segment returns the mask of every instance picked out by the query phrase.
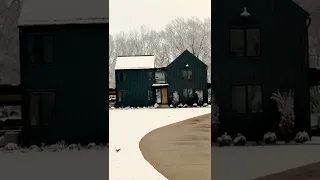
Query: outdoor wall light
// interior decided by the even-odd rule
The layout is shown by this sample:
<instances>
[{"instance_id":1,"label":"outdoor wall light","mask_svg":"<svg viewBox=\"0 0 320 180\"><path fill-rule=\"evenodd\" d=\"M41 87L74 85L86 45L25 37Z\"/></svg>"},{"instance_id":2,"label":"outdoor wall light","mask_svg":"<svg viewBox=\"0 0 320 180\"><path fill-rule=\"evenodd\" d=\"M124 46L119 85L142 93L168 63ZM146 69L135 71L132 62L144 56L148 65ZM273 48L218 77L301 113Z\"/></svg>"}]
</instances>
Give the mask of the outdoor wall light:
<instances>
[{"instance_id":1,"label":"outdoor wall light","mask_svg":"<svg viewBox=\"0 0 320 180\"><path fill-rule=\"evenodd\" d=\"M250 16L250 13L248 12L246 7L244 7L244 9L242 13L240 15L244 17L246 17Z\"/></svg>"},{"instance_id":2,"label":"outdoor wall light","mask_svg":"<svg viewBox=\"0 0 320 180\"><path fill-rule=\"evenodd\" d=\"M189 64L187 64L184 66L189 67Z\"/></svg>"}]
</instances>

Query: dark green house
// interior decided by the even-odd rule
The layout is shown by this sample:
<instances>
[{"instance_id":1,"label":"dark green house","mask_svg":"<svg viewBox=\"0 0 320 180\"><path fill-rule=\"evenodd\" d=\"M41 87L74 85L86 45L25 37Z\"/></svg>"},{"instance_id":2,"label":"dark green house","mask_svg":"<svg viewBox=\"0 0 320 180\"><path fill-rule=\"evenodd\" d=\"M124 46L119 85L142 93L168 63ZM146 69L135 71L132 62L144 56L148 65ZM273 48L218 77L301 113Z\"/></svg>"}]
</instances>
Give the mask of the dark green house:
<instances>
[{"instance_id":1,"label":"dark green house","mask_svg":"<svg viewBox=\"0 0 320 180\"><path fill-rule=\"evenodd\" d=\"M54 143L60 140L64 140L69 143L108 142L108 30L109 26L108 5L108 0L92 0L88 1L82 0L31 0L23 3L18 24L20 36L20 55L21 77L21 86L24 90L23 96L24 102L22 109L24 122L22 136L24 145L44 142L47 143Z\"/></svg>"},{"instance_id":2,"label":"dark green house","mask_svg":"<svg viewBox=\"0 0 320 180\"><path fill-rule=\"evenodd\" d=\"M154 83L155 61L155 57L150 55L146 55L142 56L129 56L117 57L115 68L116 86L117 95L116 96L116 106L119 107L128 107L126 106L135 107L151 106L154 104L153 91L152 86Z\"/></svg>"},{"instance_id":3,"label":"dark green house","mask_svg":"<svg viewBox=\"0 0 320 180\"><path fill-rule=\"evenodd\" d=\"M116 78L117 104L118 107L135 107L152 106L156 103L163 106L167 106L171 103L173 96L173 91L178 91L180 103L192 105L196 97L196 91L203 90L204 101L207 100L207 65L205 64L192 54L186 50L166 67L156 68L155 65L155 56L140 56L118 57L115 68Z\"/></svg>"},{"instance_id":4,"label":"dark green house","mask_svg":"<svg viewBox=\"0 0 320 180\"><path fill-rule=\"evenodd\" d=\"M197 100L197 96L196 91L203 91L203 98L205 102L208 98L207 77L207 65L202 61L187 50L186 50L167 66L168 85L169 83L168 91L170 102L173 98L174 91L177 91L179 95L179 99L181 103L191 105Z\"/></svg>"},{"instance_id":5,"label":"dark green house","mask_svg":"<svg viewBox=\"0 0 320 180\"><path fill-rule=\"evenodd\" d=\"M237 1L229 0L217 0L213 2L212 17L213 17L212 44L212 91L216 93L217 103L220 109L220 133L225 132L234 135L237 133L242 133L249 137L257 137L262 138L263 133L270 131L277 131L280 118L275 101L270 99L272 93L279 91L282 92L287 92L291 89L295 94L295 100L296 130L310 130L310 116L308 71L309 67L308 58L308 25L310 22L309 14L291 0L241 0Z\"/></svg>"}]
</instances>

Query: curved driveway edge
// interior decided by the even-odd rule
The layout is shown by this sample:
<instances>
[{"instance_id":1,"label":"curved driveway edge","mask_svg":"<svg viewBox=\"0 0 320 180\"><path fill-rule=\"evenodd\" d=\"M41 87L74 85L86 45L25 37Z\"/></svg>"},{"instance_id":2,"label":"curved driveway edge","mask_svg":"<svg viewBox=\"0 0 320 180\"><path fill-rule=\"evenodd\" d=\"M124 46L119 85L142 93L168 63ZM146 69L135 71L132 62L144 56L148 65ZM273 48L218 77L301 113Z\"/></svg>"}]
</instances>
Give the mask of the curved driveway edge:
<instances>
[{"instance_id":1,"label":"curved driveway edge","mask_svg":"<svg viewBox=\"0 0 320 180\"><path fill-rule=\"evenodd\" d=\"M140 148L143 155L148 162L156 169L168 179L181 180L211 180L211 141L210 114L200 116L196 117L180 122L162 127L152 131L142 138L140 142Z\"/></svg>"},{"instance_id":2,"label":"curved driveway edge","mask_svg":"<svg viewBox=\"0 0 320 180\"><path fill-rule=\"evenodd\" d=\"M131 179L140 180L144 179L157 180L165 180L167 179L151 166L144 158L139 148L139 142L146 134L155 129L187 119L209 113L211 112L211 108L183 108L179 109L141 109L119 110L117 109L109 110L109 180L122 180ZM117 149L122 149L118 152L114 151Z\"/></svg>"}]
</instances>

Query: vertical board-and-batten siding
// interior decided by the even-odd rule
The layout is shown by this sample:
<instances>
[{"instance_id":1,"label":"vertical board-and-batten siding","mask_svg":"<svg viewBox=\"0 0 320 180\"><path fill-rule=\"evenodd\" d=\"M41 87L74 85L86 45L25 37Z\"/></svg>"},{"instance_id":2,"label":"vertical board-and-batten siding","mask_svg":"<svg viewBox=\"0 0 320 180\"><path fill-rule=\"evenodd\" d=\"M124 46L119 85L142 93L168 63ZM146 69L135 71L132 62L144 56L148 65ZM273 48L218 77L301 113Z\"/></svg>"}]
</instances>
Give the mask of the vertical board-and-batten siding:
<instances>
[{"instance_id":1,"label":"vertical board-and-batten siding","mask_svg":"<svg viewBox=\"0 0 320 180\"><path fill-rule=\"evenodd\" d=\"M179 93L179 98L180 102L185 103L186 103L187 99L183 96L183 89L193 89L193 93L198 90L203 90L204 100L206 103L208 94L207 89L207 65L205 64L200 60L188 51L185 51L167 66L167 80L169 85L168 88L168 97L173 97L173 92L176 91ZM189 67L189 68L192 72L192 76L190 80L184 79L182 79L182 70L185 69L185 68L188 63Z\"/></svg>"},{"instance_id":2,"label":"vertical board-and-batten siding","mask_svg":"<svg viewBox=\"0 0 320 180\"><path fill-rule=\"evenodd\" d=\"M27 126L27 132L32 134L31 139L35 142L39 141L42 136L48 136L48 140L53 142L63 139L69 142L108 141L108 92L108 77L107 72L108 60L108 51L106 51L108 44L108 24L98 24L96 25L75 25L20 27L21 33L21 43L25 43L25 38L28 33L55 33L55 39L54 54L55 58L52 64L32 64L26 60L25 46L21 46L21 51L23 55L21 56L22 76L22 84L24 88L30 91L53 90L56 92L55 120L48 126L46 131L41 130L41 127L31 127ZM30 119L26 113L26 120Z\"/></svg>"},{"instance_id":3,"label":"vertical board-and-batten siding","mask_svg":"<svg viewBox=\"0 0 320 180\"><path fill-rule=\"evenodd\" d=\"M117 99L117 106L121 107L132 106L130 107L145 106L152 106L154 102L154 98L150 100L148 100L148 90L152 90L153 78L150 81L149 77L149 73L150 71L153 75L154 73L154 69L134 69L130 70L116 70L116 88L117 92L121 91L125 91L125 99L119 102ZM119 79L119 73L123 73L125 76L125 81L120 83ZM118 95L117 98L119 98Z\"/></svg>"},{"instance_id":4,"label":"vertical board-and-batten siding","mask_svg":"<svg viewBox=\"0 0 320 180\"><path fill-rule=\"evenodd\" d=\"M220 108L221 131L235 134L242 130L250 131L258 127L264 132L271 130L276 130L276 126L279 120L279 115L274 101L270 99L270 96L279 89L281 92L291 89L295 91L296 97L295 107L296 111L298 128L303 129L308 129L309 118L309 91L307 75L307 68L304 64L306 47L304 41L307 36L305 33L306 21L304 14L297 10L294 4L289 1L256 1L250 0L245 2L243 1L232 2L233 6L227 5L232 1L216 1L216 6L213 10L213 28L212 76L212 91L218 93L216 97ZM236 17L240 18L240 14L243 10L245 5L252 16L246 18L252 20L252 24L261 28L261 57L255 58L239 58L235 59L230 57L229 34L229 30L234 24ZM263 116L258 119L251 119L255 117L249 117L239 116L232 112L231 85L263 84L263 101L264 111ZM251 123L256 123L254 128Z\"/></svg>"}]
</instances>

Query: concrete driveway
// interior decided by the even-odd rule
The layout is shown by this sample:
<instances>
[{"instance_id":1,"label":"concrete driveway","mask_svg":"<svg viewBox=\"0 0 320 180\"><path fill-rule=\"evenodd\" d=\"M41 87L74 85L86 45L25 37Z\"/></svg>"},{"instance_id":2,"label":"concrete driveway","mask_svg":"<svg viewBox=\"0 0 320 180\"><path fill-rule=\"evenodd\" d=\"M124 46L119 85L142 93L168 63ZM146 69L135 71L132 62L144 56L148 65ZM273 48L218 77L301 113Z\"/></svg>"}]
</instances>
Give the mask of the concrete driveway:
<instances>
[{"instance_id":1,"label":"concrete driveway","mask_svg":"<svg viewBox=\"0 0 320 180\"><path fill-rule=\"evenodd\" d=\"M212 179L219 180L251 180L263 176L310 164L317 162L320 162L320 145L289 145L287 146L258 146L236 147L213 147L211 155L212 163L211 170L212 168L211 175Z\"/></svg>"}]
</instances>

